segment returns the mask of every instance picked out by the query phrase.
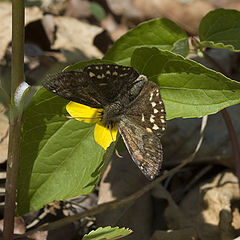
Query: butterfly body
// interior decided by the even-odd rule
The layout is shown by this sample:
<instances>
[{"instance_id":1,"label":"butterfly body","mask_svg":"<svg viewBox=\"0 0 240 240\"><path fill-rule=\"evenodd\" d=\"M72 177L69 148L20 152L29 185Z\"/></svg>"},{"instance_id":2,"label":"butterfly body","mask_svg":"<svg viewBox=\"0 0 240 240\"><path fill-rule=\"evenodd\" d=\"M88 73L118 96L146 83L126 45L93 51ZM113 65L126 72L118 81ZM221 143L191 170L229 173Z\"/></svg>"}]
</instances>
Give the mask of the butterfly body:
<instances>
[{"instance_id":1,"label":"butterfly body","mask_svg":"<svg viewBox=\"0 0 240 240\"><path fill-rule=\"evenodd\" d=\"M163 153L160 138L166 128L165 110L158 85L148 81L146 77L137 73L132 67L128 67L112 64L92 64L84 68L83 71L67 71L51 76L43 82L43 86L49 90L66 99L86 105L95 108L99 108L103 109L101 117L102 122L107 126L111 126L111 124L117 124L119 131L132 158L137 165L149 180L154 179L159 173L163 158Z\"/></svg>"}]
</instances>

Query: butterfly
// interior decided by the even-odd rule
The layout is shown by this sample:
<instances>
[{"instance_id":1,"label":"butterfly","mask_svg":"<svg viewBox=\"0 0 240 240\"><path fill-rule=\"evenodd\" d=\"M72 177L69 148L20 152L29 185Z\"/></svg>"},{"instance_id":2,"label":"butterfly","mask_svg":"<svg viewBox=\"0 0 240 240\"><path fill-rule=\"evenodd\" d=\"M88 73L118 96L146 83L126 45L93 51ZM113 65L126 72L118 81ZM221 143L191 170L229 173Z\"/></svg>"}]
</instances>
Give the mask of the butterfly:
<instances>
[{"instance_id":1,"label":"butterfly","mask_svg":"<svg viewBox=\"0 0 240 240\"><path fill-rule=\"evenodd\" d=\"M132 67L123 66L114 64L92 64L87 66L82 70L76 70L66 71L51 75L42 82L43 86L48 90L68 100L83 104L93 108L99 108L103 109L101 120L107 126L112 124L116 124L126 146L133 160L147 178L153 180L159 173L163 159L163 151L160 139L166 128L166 116L164 104L161 98L159 86L153 82L149 81L145 75L139 75L137 71Z\"/></svg>"}]
</instances>

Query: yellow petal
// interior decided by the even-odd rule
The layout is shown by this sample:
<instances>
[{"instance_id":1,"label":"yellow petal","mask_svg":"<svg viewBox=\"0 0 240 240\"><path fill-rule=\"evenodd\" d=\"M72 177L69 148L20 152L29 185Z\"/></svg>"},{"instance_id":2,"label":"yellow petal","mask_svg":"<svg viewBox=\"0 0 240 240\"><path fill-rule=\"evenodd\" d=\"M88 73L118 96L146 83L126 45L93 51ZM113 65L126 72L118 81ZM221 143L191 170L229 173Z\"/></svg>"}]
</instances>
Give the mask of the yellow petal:
<instances>
[{"instance_id":1,"label":"yellow petal","mask_svg":"<svg viewBox=\"0 0 240 240\"><path fill-rule=\"evenodd\" d=\"M69 102L66 107L67 112L73 117L77 119L76 120L82 121L86 123L95 123L99 121L100 121L100 115L102 111L102 109L91 108L91 107L81 104L74 102Z\"/></svg>"},{"instance_id":2,"label":"yellow petal","mask_svg":"<svg viewBox=\"0 0 240 240\"><path fill-rule=\"evenodd\" d=\"M113 141L116 141L116 138L118 130L117 125L114 125L111 129L111 133L110 130L101 123L97 123L95 127L94 134L94 138L96 142L106 150L110 145Z\"/></svg>"}]
</instances>

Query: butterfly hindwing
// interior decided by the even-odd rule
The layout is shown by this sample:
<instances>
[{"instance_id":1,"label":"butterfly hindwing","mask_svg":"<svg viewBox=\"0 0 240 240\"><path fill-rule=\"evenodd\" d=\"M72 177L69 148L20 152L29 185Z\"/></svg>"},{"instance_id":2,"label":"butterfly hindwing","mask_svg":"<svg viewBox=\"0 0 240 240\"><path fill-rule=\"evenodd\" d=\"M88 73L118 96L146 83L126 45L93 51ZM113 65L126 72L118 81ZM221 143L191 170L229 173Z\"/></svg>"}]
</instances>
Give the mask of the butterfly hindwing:
<instances>
[{"instance_id":1,"label":"butterfly hindwing","mask_svg":"<svg viewBox=\"0 0 240 240\"><path fill-rule=\"evenodd\" d=\"M162 146L159 138L155 134L147 132L146 129L141 126L135 125L137 124L127 117L121 120L118 125L120 133L129 152L133 160L143 173L148 179L153 180L159 173L162 163L163 155Z\"/></svg>"},{"instance_id":2,"label":"butterfly hindwing","mask_svg":"<svg viewBox=\"0 0 240 240\"><path fill-rule=\"evenodd\" d=\"M163 156L162 146L160 138L166 128L165 109L161 97L159 88L156 84L151 82L147 82L144 86L140 93L136 98L128 107L125 113L121 117L121 119L118 125L120 133L134 161L145 175L151 180L155 178L158 174L161 167Z\"/></svg>"}]
</instances>

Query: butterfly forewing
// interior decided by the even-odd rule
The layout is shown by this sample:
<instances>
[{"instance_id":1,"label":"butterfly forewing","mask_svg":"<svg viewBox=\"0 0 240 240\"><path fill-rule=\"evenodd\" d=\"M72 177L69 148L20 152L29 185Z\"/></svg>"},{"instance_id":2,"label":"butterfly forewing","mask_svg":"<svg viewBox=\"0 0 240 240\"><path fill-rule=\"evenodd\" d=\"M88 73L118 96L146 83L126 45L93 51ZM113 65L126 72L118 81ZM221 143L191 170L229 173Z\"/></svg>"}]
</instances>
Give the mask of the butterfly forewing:
<instances>
[{"instance_id":1,"label":"butterfly forewing","mask_svg":"<svg viewBox=\"0 0 240 240\"><path fill-rule=\"evenodd\" d=\"M98 108L102 108L103 104L98 92L92 85L91 81L88 80L88 76L86 72L80 71L67 71L59 73L53 75L49 75L43 82L42 80L42 85L48 90L66 99L92 107Z\"/></svg>"},{"instance_id":2,"label":"butterfly forewing","mask_svg":"<svg viewBox=\"0 0 240 240\"><path fill-rule=\"evenodd\" d=\"M87 66L81 71L65 71L61 73L50 75L42 82L43 86L47 89L66 99L93 107L98 108L102 108L106 105L112 103L118 99L121 99L124 94L131 88L133 81L140 75L131 67L129 67L112 64L94 64Z\"/></svg>"},{"instance_id":3,"label":"butterfly forewing","mask_svg":"<svg viewBox=\"0 0 240 240\"><path fill-rule=\"evenodd\" d=\"M110 104L114 102L118 99L121 99L123 95L127 93L132 86L132 83L136 80L139 75L132 67L123 66L112 64L93 64L84 68L84 72L86 72L95 88L97 89L103 100L105 104Z\"/></svg>"}]
</instances>

